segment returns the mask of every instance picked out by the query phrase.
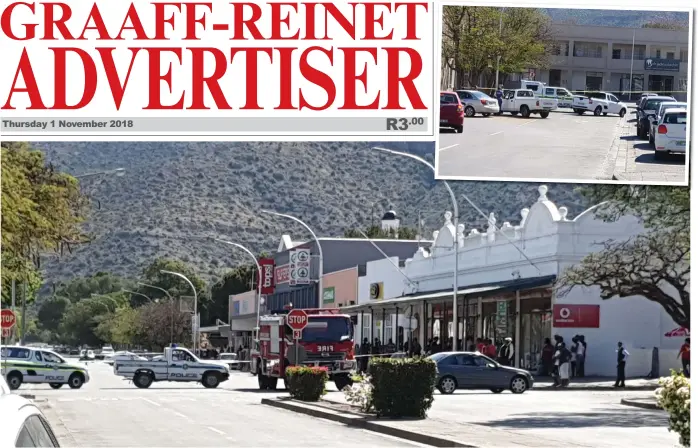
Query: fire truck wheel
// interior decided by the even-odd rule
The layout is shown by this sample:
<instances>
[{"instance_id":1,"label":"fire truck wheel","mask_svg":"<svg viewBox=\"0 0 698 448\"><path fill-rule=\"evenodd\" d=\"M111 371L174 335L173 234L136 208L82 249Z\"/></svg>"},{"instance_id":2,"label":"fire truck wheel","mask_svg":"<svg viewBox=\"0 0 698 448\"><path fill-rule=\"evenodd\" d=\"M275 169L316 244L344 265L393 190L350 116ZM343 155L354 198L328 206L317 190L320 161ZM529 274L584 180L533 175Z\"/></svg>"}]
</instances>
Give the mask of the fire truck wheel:
<instances>
[{"instance_id":1,"label":"fire truck wheel","mask_svg":"<svg viewBox=\"0 0 698 448\"><path fill-rule=\"evenodd\" d=\"M267 388L270 390L276 390L277 388L278 378L274 377L268 377L267 380Z\"/></svg>"},{"instance_id":2,"label":"fire truck wheel","mask_svg":"<svg viewBox=\"0 0 698 448\"><path fill-rule=\"evenodd\" d=\"M264 390L267 389L267 377L265 376L260 373L257 374L258 380L258 386L260 390Z\"/></svg>"},{"instance_id":3,"label":"fire truck wheel","mask_svg":"<svg viewBox=\"0 0 698 448\"><path fill-rule=\"evenodd\" d=\"M334 381L335 385L339 391L342 391L345 387L350 386L354 383L353 382L349 375L337 375L339 376L335 376Z\"/></svg>"}]
</instances>

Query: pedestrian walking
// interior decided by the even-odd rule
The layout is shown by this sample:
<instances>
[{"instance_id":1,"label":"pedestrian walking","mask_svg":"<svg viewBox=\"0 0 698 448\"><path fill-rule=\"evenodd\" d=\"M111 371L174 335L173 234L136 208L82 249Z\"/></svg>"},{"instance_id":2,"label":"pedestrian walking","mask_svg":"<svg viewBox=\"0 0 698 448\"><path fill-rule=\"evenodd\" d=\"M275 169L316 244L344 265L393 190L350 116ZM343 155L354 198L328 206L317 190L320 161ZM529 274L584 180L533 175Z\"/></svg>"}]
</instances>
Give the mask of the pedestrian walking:
<instances>
[{"instance_id":1,"label":"pedestrian walking","mask_svg":"<svg viewBox=\"0 0 698 448\"><path fill-rule=\"evenodd\" d=\"M560 363L561 348L564 344L563 339L560 335L555 335L554 338L555 342L553 354L553 361L552 370L551 374L553 378L553 386L556 387L561 385L560 374Z\"/></svg>"},{"instance_id":2,"label":"pedestrian walking","mask_svg":"<svg viewBox=\"0 0 698 448\"><path fill-rule=\"evenodd\" d=\"M498 353L498 362L503 365L508 366L513 366L514 354L514 348L511 337L506 337L503 343L500 347Z\"/></svg>"},{"instance_id":3,"label":"pedestrian walking","mask_svg":"<svg viewBox=\"0 0 698 448\"><path fill-rule=\"evenodd\" d=\"M567 348L564 342L560 342L559 347L558 353L559 365L559 385L566 388L569 384L571 375L571 363L572 355L571 351Z\"/></svg>"},{"instance_id":4,"label":"pedestrian walking","mask_svg":"<svg viewBox=\"0 0 698 448\"><path fill-rule=\"evenodd\" d=\"M617 372L616 381L613 387L625 388L625 369L627 360L629 356L628 352L623 345L623 343L619 341L618 343L618 347L616 351L617 355Z\"/></svg>"},{"instance_id":5,"label":"pedestrian walking","mask_svg":"<svg viewBox=\"0 0 698 448\"><path fill-rule=\"evenodd\" d=\"M492 339L486 339L485 352L486 356L490 357L492 359L496 359L497 353L497 349L495 345L494 344Z\"/></svg>"},{"instance_id":6,"label":"pedestrian walking","mask_svg":"<svg viewBox=\"0 0 698 448\"><path fill-rule=\"evenodd\" d=\"M542 364L542 374L545 376L549 376L553 374L553 359L555 352L555 348L552 344L550 338L545 338L543 347L542 348L541 358Z\"/></svg>"},{"instance_id":7,"label":"pedestrian walking","mask_svg":"<svg viewBox=\"0 0 698 448\"><path fill-rule=\"evenodd\" d=\"M497 115L501 115L502 113L503 91L503 86L499 85L497 90L495 94L498 103L499 109L499 113L498 111Z\"/></svg>"},{"instance_id":8,"label":"pedestrian walking","mask_svg":"<svg viewBox=\"0 0 698 448\"><path fill-rule=\"evenodd\" d=\"M681 358L683 374L685 377L690 378L690 338L686 338L684 343L681 347L679 352L676 359Z\"/></svg>"},{"instance_id":9,"label":"pedestrian walking","mask_svg":"<svg viewBox=\"0 0 698 448\"><path fill-rule=\"evenodd\" d=\"M584 377L586 371L584 370L587 352L587 344L584 335L578 335L577 338L576 364L576 377Z\"/></svg>"},{"instance_id":10,"label":"pedestrian walking","mask_svg":"<svg viewBox=\"0 0 698 448\"><path fill-rule=\"evenodd\" d=\"M577 369L577 365L576 358L578 346L578 340L576 335L572 340L572 345L570 348L571 355L570 364L571 369L570 370L570 377L576 377Z\"/></svg>"},{"instance_id":11,"label":"pedestrian walking","mask_svg":"<svg viewBox=\"0 0 698 448\"><path fill-rule=\"evenodd\" d=\"M476 341L476 350L481 353L483 354L487 354L485 352L486 343L485 345L485 340L482 338L477 338Z\"/></svg>"}]
</instances>

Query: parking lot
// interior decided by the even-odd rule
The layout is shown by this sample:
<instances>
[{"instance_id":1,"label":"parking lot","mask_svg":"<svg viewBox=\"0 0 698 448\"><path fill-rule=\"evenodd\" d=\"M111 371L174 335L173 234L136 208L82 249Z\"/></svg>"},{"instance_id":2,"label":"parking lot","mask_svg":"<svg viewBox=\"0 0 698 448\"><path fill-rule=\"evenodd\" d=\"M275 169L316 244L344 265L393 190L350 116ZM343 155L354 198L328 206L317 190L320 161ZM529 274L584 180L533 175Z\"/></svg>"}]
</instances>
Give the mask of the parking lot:
<instances>
[{"instance_id":1,"label":"parking lot","mask_svg":"<svg viewBox=\"0 0 698 448\"><path fill-rule=\"evenodd\" d=\"M119 447L150 446L265 446L278 443L311 446L395 446L416 445L406 441L262 405L261 398L286 395L285 390L258 392L255 377L247 373L233 372L231 379L216 389L206 389L195 383L155 383L148 389L140 389L114 375L107 364L95 362L88 364L92 380L80 390L65 389L53 390L46 385L24 386L18 392L33 395L53 426L63 446L106 446ZM533 391L520 395L459 391L449 396L436 394L429 421L432 425L465 426L478 434L478 446L501 446L503 440L521 439L521 446L528 446L531 439L541 441L537 446L619 447L631 445L640 448L669 447L676 443L677 437L668 432L665 413L658 411L647 411L619 405L620 397L646 395L652 392ZM327 399L343 401L343 395L330 384Z\"/></svg>"},{"instance_id":2,"label":"parking lot","mask_svg":"<svg viewBox=\"0 0 698 448\"><path fill-rule=\"evenodd\" d=\"M589 113L580 116L567 109L558 109L545 120L536 115L526 119L507 114L500 116L466 118L462 135L441 129L437 165L437 175L449 178L459 177L474 179L508 179L588 181L617 179L624 180L621 171L644 171L646 178L668 178L661 173L667 172L677 173L672 179L681 177L685 171L684 156L672 157L663 162L649 161L647 155L634 153L635 149L647 154L647 142L637 142L637 147L628 152L622 152L628 140L627 129L632 129L634 136L634 113L629 113L622 119L617 116L594 116ZM628 157L637 166L627 162Z\"/></svg>"}]
</instances>

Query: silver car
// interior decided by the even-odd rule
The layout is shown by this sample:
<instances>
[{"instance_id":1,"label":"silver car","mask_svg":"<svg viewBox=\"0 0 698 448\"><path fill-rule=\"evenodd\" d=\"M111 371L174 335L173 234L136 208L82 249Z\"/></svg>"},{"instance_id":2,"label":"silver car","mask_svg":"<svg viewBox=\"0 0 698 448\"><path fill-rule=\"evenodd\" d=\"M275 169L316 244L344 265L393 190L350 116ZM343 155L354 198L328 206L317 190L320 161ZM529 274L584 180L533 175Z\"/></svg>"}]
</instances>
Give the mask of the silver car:
<instances>
[{"instance_id":1,"label":"silver car","mask_svg":"<svg viewBox=\"0 0 698 448\"><path fill-rule=\"evenodd\" d=\"M456 92L463 104L465 117L473 117L478 113L486 117L499 112L499 106L497 100L491 97L486 94L476 90L457 90Z\"/></svg>"},{"instance_id":2,"label":"silver car","mask_svg":"<svg viewBox=\"0 0 698 448\"><path fill-rule=\"evenodd\" d=\"M488 357L478 352L443 352L429 356L437 365L437 389L443 394L451 394L457 389L487 389L496 394L508 389L515 394L520 394L533 387L534 379L531 373L525 370L502 365Z\"/></svg>"}]
</instances>

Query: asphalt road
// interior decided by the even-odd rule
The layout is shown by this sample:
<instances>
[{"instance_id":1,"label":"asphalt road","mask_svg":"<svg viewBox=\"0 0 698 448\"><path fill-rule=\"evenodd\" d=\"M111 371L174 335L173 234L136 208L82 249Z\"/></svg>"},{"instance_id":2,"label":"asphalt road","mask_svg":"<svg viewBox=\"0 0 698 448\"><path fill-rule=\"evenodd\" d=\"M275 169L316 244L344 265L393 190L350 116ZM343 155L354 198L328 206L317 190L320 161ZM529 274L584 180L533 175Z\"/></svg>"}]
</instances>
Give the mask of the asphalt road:
<instances>
[{"instance_id":1,"label":"asphalt road","mask_svg":"<svg viewBox=\"0 0 698 448\"><path fill-rule=\"evenodd\" d=\"M249 374L234 372L231 380L211 391L198 384L157 383L144 391L113 375L110 367L100 362L89 363L91 381L79 390L64 389L52 390L47 385L23 386L18 392L34 395L64 447L191 447L234 446L331 446L346 447L365 446L404 446L408 443L402 440L262 405L259 401L264 395L256 389L256 379Z\"/></svg>"},{"instance_id":2,"label":"asphalt road","mask_svg":"<svg viewBox=\"0 0 698 448\"><path fill-rule=\"evenodd\" d=\"M142 390L112 374L111 367L100 362L88 363L92 381L79 390L64 389L54 390L45 385L23 386L18 392L33 395L52 425L64 447L147 447L266 446L277 444L300 446L420 446L414 443L259 404L261 398L285 395L285 391L261 392L257 390L256 378L247 373L233 372L232 378L217 389L209 390L198 384L156 383L148 389ZM537 447L566 446L604 448L633 446L639 448L670 447L676 445L678 438L667 431L666 414L660 411L650 411L619 405L620 398L649 396L651 392L534 391L521 394L459 391L449 397L437 393L429 416L435 426L467 425L482 428L476 432L493 440L488 446L498 446L494 440L514 440L518 437L540 441ZM329 383L327 399L343 401L343 395ZM530 445L521 439L521 447Z\"/></svg>"},{"instance_id":3,"label":"asphalt road","mask_svg":"<svg viewBox=\"0 0 698 448\"><path fill-rule=\"evenodd\" d=\"M462 135L442 129L438 143L437 176L451 178L457 177L486 180L502 179L590 181L605 178L611 179L612 169L606 174L606 158L619 130L620 118L616 116L596 117L588 113L581 117L566 108L552 113L546 120L534 115L527 119L507 114L500 116L466 118Z\"/></svg>"}]
</instances>

